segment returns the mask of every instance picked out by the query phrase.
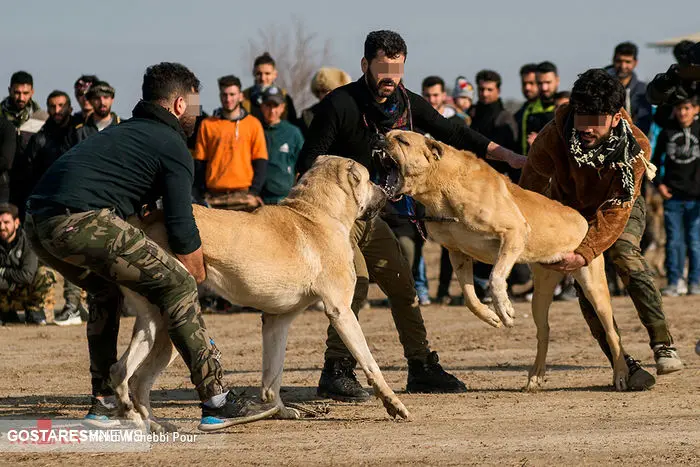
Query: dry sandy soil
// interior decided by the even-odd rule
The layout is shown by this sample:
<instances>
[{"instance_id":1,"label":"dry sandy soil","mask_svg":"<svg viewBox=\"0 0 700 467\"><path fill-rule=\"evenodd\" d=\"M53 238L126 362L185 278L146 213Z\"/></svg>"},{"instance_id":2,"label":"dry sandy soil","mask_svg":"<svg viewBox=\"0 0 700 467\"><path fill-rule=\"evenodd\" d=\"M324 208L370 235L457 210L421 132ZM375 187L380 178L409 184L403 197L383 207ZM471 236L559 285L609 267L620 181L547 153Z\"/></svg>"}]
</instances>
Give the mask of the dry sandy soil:
<instances>
[{"instance_id":1,"label":"dry sandy soil","mask_svg":"<svg viewBox=\"0 0 700 467\"><path fill-rule=\"evenodd\" d=\"M700 296L666 299L666 313L686 368L678 373L659 377L653 390L639 393L616 393L610 386L612 372L590 334L574 302L556 302L550 314L551 340L546 390L536 394L520 392L536 349L535 329L527 303L516 303L517 321L513 329L492 329L460 307L428 306L423 310L432 348L438 351L444 367L466 382L470 392L457 395L404 395L407 369L389 311L378 307L362 312L361 323L371 349L386 378L413 415L412 421L391 421L377 400L358 405L317 400L315 390L321 367L327 321L321 312L306 311L292 326L283 381L284 399L327 413L297 421L267 420L206 435L196 431L199 409L184 364L178 359L157 382L152 395L156 414L177 424L182 432L197 434L195 443L155 445L148 453L92 454L0 454L0 464L166 465L170 464L239 465L447 465L470 464L505 465L613 464L641 465L698 465L700 461L700 357L694 353L694 343L700 336ZM81 418L87 410L90 383L84 326L35 328L20 325L0 327L0 418L38 417ZM260 317L256 314L206 315L206 321L220 347L228 383L257 394L261 361ZM615 298L614 306L626 348L655 373L647 336L628 298ZM429 245L431 291L437 287L437 247ZM120 354L127 345L134 319L122 319Z\"/></svg>"}]
</instances>

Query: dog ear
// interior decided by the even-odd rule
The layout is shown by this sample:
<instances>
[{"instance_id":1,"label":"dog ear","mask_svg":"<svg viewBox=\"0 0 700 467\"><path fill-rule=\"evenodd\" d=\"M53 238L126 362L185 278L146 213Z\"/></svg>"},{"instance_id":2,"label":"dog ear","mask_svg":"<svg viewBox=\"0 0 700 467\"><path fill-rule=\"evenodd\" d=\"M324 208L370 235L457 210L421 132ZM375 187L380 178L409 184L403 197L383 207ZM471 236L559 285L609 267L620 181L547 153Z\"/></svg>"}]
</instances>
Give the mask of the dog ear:
<instances>
[{"instance_id":1,"label":"dog ear","mask_svg":"<svg viewBox=\"0 0 700 467\"><path fill-rule=\"evenodd\" d=\"M426 143L435 160L440 160L443 155L443 151L441 146L439 142L431 138L426 138Z\"/></svg>"},{"instance_id":2,"label":"dog ear","mask_svg":"<svg viewBox=\"0 0 700 467\"><path fill-rule=\"evenodd\" d=\"M362 179L360 171L357 166L356 162L352 160L348 160L347 167L349 173L348 178L353 185L359 185Z\"/></svg>"}]
</instances>

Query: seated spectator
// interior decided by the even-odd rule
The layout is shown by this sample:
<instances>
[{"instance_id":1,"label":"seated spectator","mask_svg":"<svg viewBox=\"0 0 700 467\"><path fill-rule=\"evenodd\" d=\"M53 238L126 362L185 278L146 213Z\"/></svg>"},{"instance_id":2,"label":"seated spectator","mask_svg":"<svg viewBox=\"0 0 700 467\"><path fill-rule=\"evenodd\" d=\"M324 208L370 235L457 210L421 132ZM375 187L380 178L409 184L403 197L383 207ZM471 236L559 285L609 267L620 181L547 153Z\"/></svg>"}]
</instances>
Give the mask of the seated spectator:
<instances>
[{"instance_id":1,"label":"seated spectator","mask_svg":"<svg viewBox=\"0 0 700 467\"><path fill-rule=\"evenodd\" d=\"M25 310L25 324L46 325L46 317L45 310L53 308L53 286L56 280L52 271L44 267L38 267L38 259L31 246L20 224L17 207L11 204L5 203L0 206L0 320L3 324L11 322L20 322L18 311Z\"/></svg>"},{"instance_id":2,"label":"seated spectator","mask_svg":"<svg viewBox=\"0 0 700 467\"><path fill-rule=\"evenodd\" d=\"M236 76L230 75L218 79L221 107L214 110L213 116L202 120L195 145L194 157L195 161L195 199L204 200L213 207L237 210L253 210L262 204L260 193L265 181L268 158L264 132L261 121L248 114L241 104L243 97L240 80Z\"/></svg>"},{"instance_id":3,"label":"seated spectator","mask_svg":"<svg viewBox=\"0 0 700 467\"><path fill-rule=\"evenodd\" d=\"M264 204L277 204L286 197L294 184L296 179L296 165L304 140L301 132L298 127L280 118L286 107L285 100L280 91L275 85L264 91L261 109L264 117L263 125L268 156L266 175L261 195Z\"/></svg>"},{"instance_id":4,"label":"seated spectator","mask_svg":"<svg viewBox=\"0 0 700 467\"><path fill-rule=\"evenodd\" d=\"M652 161L660 168L654 182L664 200L664 219L666 234L666 256L665 263L668 285L661 291L664 296L677 296L685 291L683 285L683 274L686 258L686 251L689 258L688 293L700 295L700 129L698 98L694 96L676 103L674 107L675 125L670 125L660 132Z\"/></svg>"}]
</instances>

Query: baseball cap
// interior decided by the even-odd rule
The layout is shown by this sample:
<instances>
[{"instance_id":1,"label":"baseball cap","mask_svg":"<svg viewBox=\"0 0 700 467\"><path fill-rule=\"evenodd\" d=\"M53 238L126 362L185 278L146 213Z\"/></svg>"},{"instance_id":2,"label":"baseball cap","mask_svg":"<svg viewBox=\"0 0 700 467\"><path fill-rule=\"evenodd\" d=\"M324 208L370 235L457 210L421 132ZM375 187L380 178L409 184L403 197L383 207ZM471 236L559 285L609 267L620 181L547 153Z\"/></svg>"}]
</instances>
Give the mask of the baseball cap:
<instances>
[{"instance_id":1,"label":"baseball cap","mask_svg":"<svg viewBox=\"0 0 700 467\"><path fill-rule=\"evenodd\" d=\"M456 80L452 95L453 98L462 97L466 97L474 101L474 88L472 84L463 76L459 76Z\"/></svg>"},{"instance_id":2,"label":"baseball cap","mask_svg":"<svg viewBox=\"0 0 700 467\"><path fill-rule=\"evenodd\" d=\"M262 97L262 103L268 102L272 102L278 105L285 103L284 97L280 88L274 85L269 87L263 92Z\"/></svg>"}]
</instances>

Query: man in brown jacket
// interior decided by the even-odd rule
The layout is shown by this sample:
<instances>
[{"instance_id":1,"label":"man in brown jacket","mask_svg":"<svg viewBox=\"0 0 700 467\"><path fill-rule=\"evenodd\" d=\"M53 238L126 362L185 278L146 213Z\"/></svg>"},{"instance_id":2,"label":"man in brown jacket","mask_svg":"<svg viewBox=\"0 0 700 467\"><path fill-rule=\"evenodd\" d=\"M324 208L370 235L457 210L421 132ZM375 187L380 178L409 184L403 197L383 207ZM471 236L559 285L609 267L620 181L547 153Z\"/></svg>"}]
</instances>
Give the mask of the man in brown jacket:
<instances>
[{"instance_id":1,"label":"man in brown jacket","mask_svg":"<svg viewBox=\"0 0 700 467\"><path fill-rule=\"evenodd\" d=\"M541 193L551 192L550 197L579 211L589 222L589 231L578 248L550 267L565 273L577 270L607 250L615 269L626 285L642 322L647 329L656 362L657 375L680 370L683 365L677 354L664 314L661 296L639 247L645 224L645 203L639 192L646 171L653 175L654 169L649 162L651 152L648 139L632 122L630 115L623 109L625 93L620 83L601 69L591 69L582 74L574 84L570 104L559 107L553 120L543 128L528 153L528 161L523 171L519 186ZM604 330L592 306L577 286L581 309L593 335L610 360L611 356ZM638 389L650 388L656 381L632 357L626 356L630 372L631 386Z\"/></svg>"}]
</instances>

